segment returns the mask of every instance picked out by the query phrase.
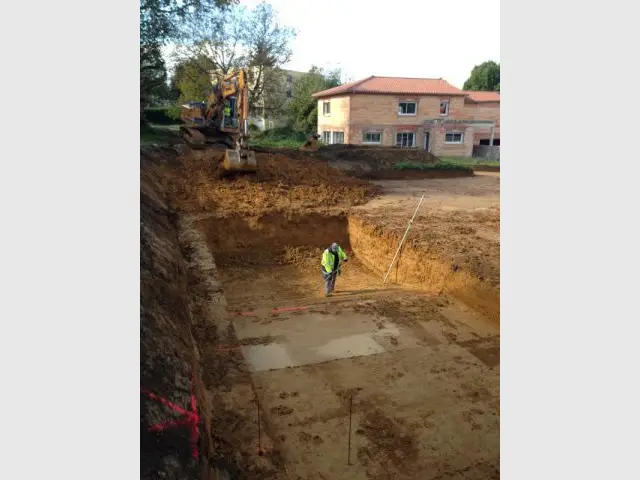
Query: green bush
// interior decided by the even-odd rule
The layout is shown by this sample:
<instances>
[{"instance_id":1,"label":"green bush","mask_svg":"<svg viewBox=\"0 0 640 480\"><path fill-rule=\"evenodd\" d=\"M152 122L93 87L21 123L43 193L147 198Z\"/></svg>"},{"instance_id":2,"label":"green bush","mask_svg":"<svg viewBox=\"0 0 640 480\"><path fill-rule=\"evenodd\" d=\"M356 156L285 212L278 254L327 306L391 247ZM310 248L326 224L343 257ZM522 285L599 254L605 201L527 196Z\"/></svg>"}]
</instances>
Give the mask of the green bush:
<instances>
[{"instance_id":1,"label":"green bush","mask_svg":"<svg viewBox=\"0 0 640 480\"><path fill-rule=\"evenodd\" d=\"M307 139L307 135L302 132L296 131L290 127L286 126L267 130L257 134L252 137L250 143L255 146L272 147L283 147L296 148L302 146Z\"/></svg>"},{"instance_id":2,"label":"green bush","mask_svg":"<svg viewBox=\"0 0 640 480\"><path fill-rule=\"evenodd\" d=\"M500 162L496 160L488 160L483 158L469 157L441 157L441 160L458 165L471 167L478 166L500 167Z\"/></svg>"},{"instance_id":3,"label":"green bush","mask_svg":"<svg viewBox=\"0 0 640 480\"><path fill-rule=\"evenodd\" d=\"M144 115L147 122L151 124L164 125L170 125L178 123L177 121L179 118L179 106L172 106L170 107L156 107L148 108L144 110Z\"/></svg>"},{"instance_id":4,"label":"green bush","mask_svg":"<svg viewBox=\"0 0 640 480\"><path fill-rule=\"evenodd\" d=\"M170 118L177 122L181 121L180 120L180 114L181 106L177 104L175 104L166 108L166 115Z\"/></svg>"},{"instance_id":5,"label":"green bush","mask_svg":"<svg viewBox=\"0 0 640 480\"><path fill-rule=\"evenodd\" d=\"M432 170L457 171L472 173L473 171L471 167L450 162L444 161L439 161L435 163L424 163L401 162L395 165L395 170L419 170L423 171Z\"/></svg>"}]
</instances>

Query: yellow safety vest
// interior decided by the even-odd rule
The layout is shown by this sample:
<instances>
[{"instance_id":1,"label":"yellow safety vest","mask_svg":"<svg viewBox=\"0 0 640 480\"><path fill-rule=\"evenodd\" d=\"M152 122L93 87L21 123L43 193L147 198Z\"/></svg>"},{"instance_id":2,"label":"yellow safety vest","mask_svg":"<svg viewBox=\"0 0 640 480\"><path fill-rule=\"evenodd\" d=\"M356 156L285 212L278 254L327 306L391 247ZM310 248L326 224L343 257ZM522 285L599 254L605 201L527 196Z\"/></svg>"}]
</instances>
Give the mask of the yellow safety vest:
<instances>
[{"instance_id":1,"label":"yellow safety vest","mask_svg":"<svg viewBox=\"0 0 640 480\"><path fill-rule=\"evenodd\" d=\"M321 264L325 272L330 273L333 271L334 265L334 254L327 249L323 253L322 257ZM340 261L343 261L347 259L345 252L343 251L341 247L338 247L338 251L337 254Z\"/></svg>"}]
</instances>

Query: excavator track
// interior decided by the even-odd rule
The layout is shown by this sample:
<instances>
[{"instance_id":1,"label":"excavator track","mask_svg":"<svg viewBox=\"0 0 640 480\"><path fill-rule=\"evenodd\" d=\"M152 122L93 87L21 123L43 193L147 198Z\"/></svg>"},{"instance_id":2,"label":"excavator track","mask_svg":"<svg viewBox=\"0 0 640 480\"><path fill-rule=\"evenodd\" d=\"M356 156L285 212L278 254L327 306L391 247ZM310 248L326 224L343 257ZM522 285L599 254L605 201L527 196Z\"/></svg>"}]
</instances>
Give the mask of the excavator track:
<instances>
[{"instance_id":1,"label":"excavator track","mask_svg":"<svg viewBox=\"0 0 640 480\"><path fill-rule=\"evenodd\" d=\"M192 148L199 149L206 148L207 145L206 138L198 129L192 128L182 125L180 128L180 135L183 140Z\"/></svg>"}]
</instances>

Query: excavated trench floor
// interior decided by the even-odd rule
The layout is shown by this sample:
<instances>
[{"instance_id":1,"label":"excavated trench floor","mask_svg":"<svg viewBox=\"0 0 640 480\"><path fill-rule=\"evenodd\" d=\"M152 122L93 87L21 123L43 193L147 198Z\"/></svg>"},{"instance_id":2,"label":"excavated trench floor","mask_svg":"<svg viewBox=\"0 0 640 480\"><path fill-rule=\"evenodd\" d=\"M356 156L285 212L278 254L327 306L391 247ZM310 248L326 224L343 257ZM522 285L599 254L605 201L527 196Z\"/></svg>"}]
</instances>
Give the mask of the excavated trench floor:
<instances>
[{"instance_id":1,"label":"excavated trench floor","mask_svg":"<svg viewBox=\"0 0 640 480\"><path fill-rule=\"evenodd\" d=\"M280 451L289 478L327 479L407 478L416 479L454 478L499 479L499 327L455 301L423 290L397 285L382 287L380 275L366 268L377 259L360 257L350 250L348 218L315 214L286 218L282 216L207 218L197 223L213 255L237 341L228 348L240 350L248 366L267 436L262 447ZM352 255L338 279L335 296L324 298L319 267L320 252L335 240ZM348 459L350 409L352 426L350 465Z\"/></svg>"}]
</instances>

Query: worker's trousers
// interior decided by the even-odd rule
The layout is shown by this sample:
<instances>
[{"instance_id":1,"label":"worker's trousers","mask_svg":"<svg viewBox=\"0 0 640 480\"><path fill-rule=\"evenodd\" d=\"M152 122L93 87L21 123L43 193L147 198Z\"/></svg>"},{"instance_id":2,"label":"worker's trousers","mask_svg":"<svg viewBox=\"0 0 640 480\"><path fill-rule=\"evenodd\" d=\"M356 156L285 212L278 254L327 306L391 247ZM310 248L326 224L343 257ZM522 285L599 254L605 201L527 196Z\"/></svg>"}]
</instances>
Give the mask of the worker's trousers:
<instances>
[{"instance_id":1,"label":"worker's trousers","mask_svg":"<svg viewBox=\"0 0 640 480\"><path fill-rule=\"evenodd\" d=\"M333 272L329 273L328 273L323 270L322 269L322 273L325 284L325 295L327 295L333 292L334 291L337 273L338 272L334 270Z\"/></svg>"}]
</instances>

